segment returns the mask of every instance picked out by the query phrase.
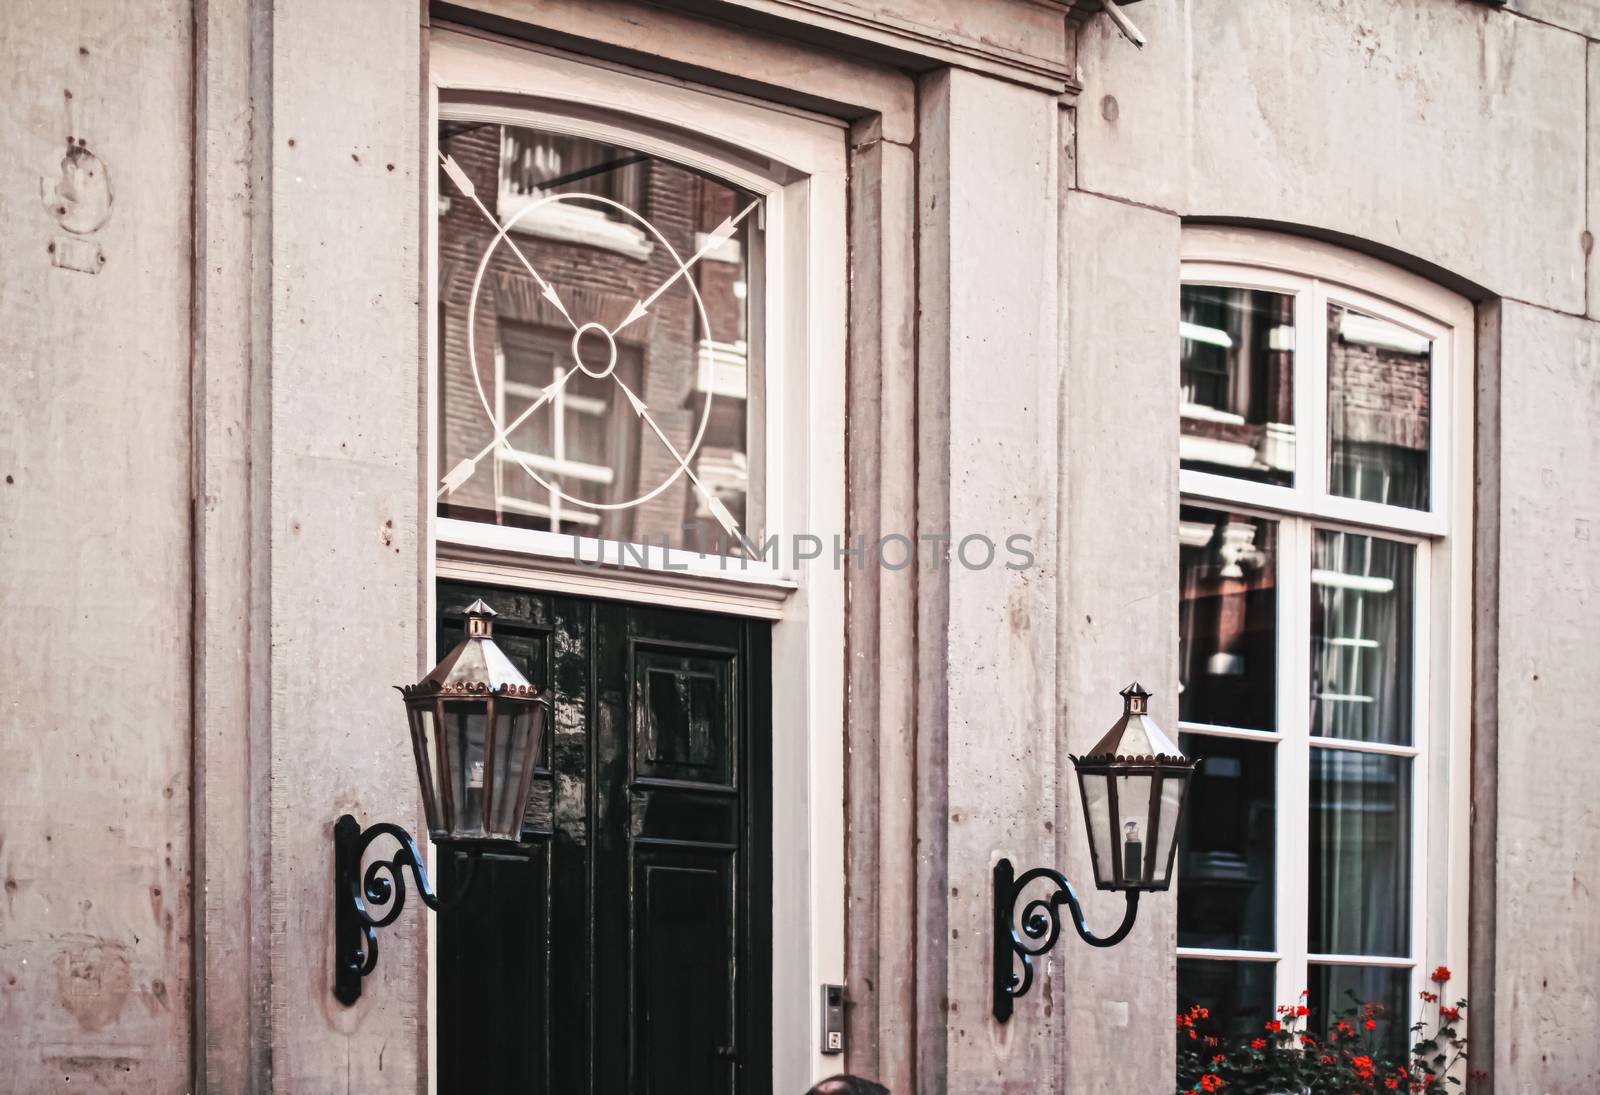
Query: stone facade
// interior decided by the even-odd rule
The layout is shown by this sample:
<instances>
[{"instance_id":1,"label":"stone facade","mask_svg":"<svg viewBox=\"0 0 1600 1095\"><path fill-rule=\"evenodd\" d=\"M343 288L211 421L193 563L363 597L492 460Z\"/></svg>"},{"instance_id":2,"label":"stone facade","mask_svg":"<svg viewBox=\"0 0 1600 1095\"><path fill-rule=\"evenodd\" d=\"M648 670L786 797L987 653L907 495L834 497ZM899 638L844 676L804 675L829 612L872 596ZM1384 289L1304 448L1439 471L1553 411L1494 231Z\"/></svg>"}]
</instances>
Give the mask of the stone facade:
<instances>
[{"instance_id":1,"label":"stone facade","mask_svg":"<svg viewBox=\"0 0 1600 1095\"><path fill-rule=\"evenodd\" d=\"M850 993L847 1064L904 1092L1170 1091L1175 972L1173 900L1150 897L1128 942L1104 953L1065 944L1009 1025L989 1018L988 873L999 855L1089 874L1070 760L1106 729L1108 692L1137 676L1154 692L1157 721L1176 722L1179 402L1173 331L1186 226L1251 225L1369 255L1465 296L1476 308L1471 753L1449 785L1471 800L1466 923L1477 1092L1581 1092L1600 1088L1600 1056L1589 1033L1600 953L1600 762L1588 739L1600 694L1600 434L1600 286L1592 235L1600 208L1600 4L1546 0L1148 0L1124 6L1149 41L1140 51L1085 0L683 0L481 0L465 5L159 2L115 5L14 4L0 46L9 152L0 173L0 345L9 396L0 407L0 603L9 717L0 780L0 1091L426 1092L431 1055L426 927L414 910L388 931L369 995L353 1010L332 1001L330 823L341 812L415 820L411 759L353 682L401 683L423 670L431 622L427 403L428 41L446 15L491 34L837 123L850 157L848 395L840 426L851 532L968 529L1006 512L1042 546L1034 571L850 574L848 623L835 646L850 684L839 725L843 822L839 945L822 941ZM1386 413L1420 389L1393 369L1359 427L1362 442L1415 449ZM574 263L558 280L601 315L628 308L638 291ZM694 319L663 309L631 349L689 361ZM688 436L687 376L661 374L644 395L674 437ZM528 323L552 321L510 262L497 260L492 291ZM649 196L685 247L729 210L670 206L676 187ZM464 323L465 256L439 254L443 327ZM797 1092L839 1060L800 1052L779 1059L776 1091ZM815 986L780 980L779 1012L813 1023ZM640 517L666 531L691 510L686 491ZM1088 894L1093 924L1119 915L1108 895Z\"/></svg>"}]
</instances>

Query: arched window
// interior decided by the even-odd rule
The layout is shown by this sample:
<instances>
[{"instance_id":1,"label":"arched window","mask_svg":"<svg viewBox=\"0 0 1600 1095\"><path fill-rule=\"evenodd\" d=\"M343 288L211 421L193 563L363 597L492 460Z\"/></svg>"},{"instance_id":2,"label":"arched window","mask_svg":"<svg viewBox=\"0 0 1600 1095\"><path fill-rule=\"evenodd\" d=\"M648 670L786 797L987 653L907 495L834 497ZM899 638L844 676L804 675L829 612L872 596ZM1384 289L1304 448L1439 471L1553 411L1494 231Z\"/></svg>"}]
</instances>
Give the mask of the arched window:
<instances>
[{"instance_id":1,"label":"arched window","mask_svg":"<svg viewBox=\"0 0 1600 1095\"><path fill-rule=\"evenodd\" d=\"M1394 1043L1402 1047L1432 966L1451 964L1458 993L1465 973L1471 487L1472 307L1456 295L1390 266L1321 244L1253 231L1193 227L1185 232L1178 347L1181 374L1180 725L1184 752L1204 756L1180 853L1178 1004L1204 1004L1225 1029L1258 1032L1276 1005L1309 993L1313 1031L1354 995L1384 1007Z\"/></svg>"}]
</instances>

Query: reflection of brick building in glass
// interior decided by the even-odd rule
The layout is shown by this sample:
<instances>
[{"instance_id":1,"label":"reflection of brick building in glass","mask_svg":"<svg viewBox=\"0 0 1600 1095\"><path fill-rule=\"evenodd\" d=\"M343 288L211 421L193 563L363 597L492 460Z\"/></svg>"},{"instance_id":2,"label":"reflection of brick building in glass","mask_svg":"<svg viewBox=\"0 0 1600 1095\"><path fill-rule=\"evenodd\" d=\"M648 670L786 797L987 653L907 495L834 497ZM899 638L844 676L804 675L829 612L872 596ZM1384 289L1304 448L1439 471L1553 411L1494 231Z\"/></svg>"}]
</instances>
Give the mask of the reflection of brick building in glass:
<instances>
[{"instance_id":1,"label":"reflection of brick building in glass","mask_svg":"<svg viewBox=\"0 0 1600 1095\"><path fill-rule=\"evenodd\" d=\"M1293 382L1295 359L1294 295L1219 286L1189 285L1183 288L1181 316L1183 397L1181 451L1183 467L1284 486L1294 485L1297 435ZM1336 495L1417 509L1428 507L1431 343L1426 337L1333 303L1327 310L1327 490Z\"/></svg>"},{"instance_id":2,"label":"reflection of brick building in glass","mask_svg":"<svg viewBox=\"0 0 1600 1095\"><path fill-rule=\"evenodd\" d=\"M495 227L440 171L438 223L441 474L482 450L493 437L485 400L503 426L516 419L559 378L566 382L507 437L509 447L483 458L471 478L441 500L440 515L612 539L711 547L725 535L674 456L628 403L622 384L639 397L666 438L741 525L760 519L747 500L750 465L747 393L751 377L746 300L755 215L690 269L710 323L707 331L685 278L668 288L631 324L625 317L699 251L715 228L749 204L751 197L674 164L597 142L490 124L458 123L441 129L440 151L454 159L501 223L514 222L507 237L553 289L565 317L506 241L493 249L477 291L475 384L467 331L471 294L483 253L495 242ZM593 321L616 333L615 378L574 372L573 328ZM579 342L585 365L603 375L609 354L604 334L592 331ZM595 198L538 203L550 194L585 194ZM661 235L618 208L597 198L632 209ZM595 510L574 499L620 508Z\"/></svg>"},{"instance_id":3,"label":"reflection of brick building in glass","mask_svg":"<svg viewBox=\"0 0 1600 1095\"><path fill-rule=\"evenodd\" d=\"M1334 304L1328 310L1329 489L1333 494L1417 509L1428 508L1431 343L1426 337Z\"/></svg>"},{"instance_id":4,"label":"reflection of brick building in glass","mask_svg":"<svg viewBox=\"0 0 1600 1095\"><path fill-rule=\"evenodd\" d=\"M1294 371L1294 297L1265 291L1209 286L1184 286L1181 307L1182 458L1185 467L1283 485L1292 484L1295 458Z\"/></svg>"}]
</instances>

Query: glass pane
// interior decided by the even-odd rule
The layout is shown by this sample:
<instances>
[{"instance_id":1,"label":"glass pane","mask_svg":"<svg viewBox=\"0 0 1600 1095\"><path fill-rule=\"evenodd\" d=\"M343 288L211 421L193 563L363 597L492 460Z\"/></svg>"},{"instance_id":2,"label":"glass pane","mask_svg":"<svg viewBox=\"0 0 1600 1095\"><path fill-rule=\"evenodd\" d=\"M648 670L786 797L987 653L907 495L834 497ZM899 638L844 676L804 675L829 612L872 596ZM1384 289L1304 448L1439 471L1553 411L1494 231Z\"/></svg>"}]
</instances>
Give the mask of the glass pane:
<instances>
[{"instance_id":1,"label":"glass pane","mask_svg":"<svg viewBox=\"0 0 1600 1095\"><path fill-rule=\"evenodd\" d=\"M412 734L414 753L429 831L442 831L446 825L442 810L441 790L438 785L439 776L437 754L437 744L432 711L408 705L407 712Z\"/></svg>"},{"instance_id":2,"label":"glass pane","mask_svg":"<svg viewBox=\"0 0 1600 1095\"><path fill-rule=\"evenodd\" d=\"M1183 1012L1196 1005L1209 1009L1210 1019L1199 1024L1199 1033L1233 1037L1252 1037L1261 1034L1265 1023L1274 1017L1273 993L1276 963L1270 961L1252 962L1180 958L1177 962L1178 1011Z\"/></svg>"},{"instance_id":3,"label":"glass pane","mask_svg":"<svg viewBox=\"0 0 1600 1095\"><path fill-rule=\"evenodd\" d=\"M1276 729L1277 607L1277 521L1185 505L1180 512L1180 719L1184 721L1266 730Z\"/></svg>"},{"instance_id":4,"label":"glass pane","mask_svg":"<svg viewBox=\"0 0 1600 1095\"><path fill-rule=\"evenodd\" d=\"M1413 676L1414 546L1356 533L1317 529L1312 569L1311 674L1311 735L1404 745L1412 744Z\"/></svg>"},{"instance_id":5,"label":"glass pane","mask_svg":"<svg viewBox=\"0 0 1600 1095\"><path fill-rule=\"evenodd\" d=\"M761 284L763 251L756 196L638 150L522 127L443 120L438 205L439 515L628 542L738 555L741 537L761 542L761 355L748 301Z\"/></svg>"},{"instance_id":6,"label":"glass pane","mask_svg":"<svg viewBox=\"0 0 1600 1095\"><path fill-rule=\"evenodd\" d=\"M1369 1049L1375 1048L1391 1059L1398 1059L1411 1044L1410 1023L1410 970L1385 967L1337 966L1313 963L1308 968L1310 1016L1307 1029L1322 1036L1338 1021L1345 1021L1355 1028L1357 1044ZM1370 1032L1365 1025L1369 1019L1374 1025Z\"/></svg>"},{"instance_id":7,"label":"glass pane","mask_svg":"<svg viewBox=\"0 0 1600 1095\"><path fill-rule=\"evenodd\" d=\"M1157 841L1149 880L1156 885L1170 885L1170 871L1174 865L1174 843L1179 824L1179 816L1188 779L1164 776L1159 780L1159 815Z\"/></svg>"},{"instance_id":8,"label":"glass pane","mask_svg":"<svg viewBox=\"0 0 1600 1095\"><path fill-rule=\"evenodd\" d=\"M449 757L454 813L449 825L458 833L474 835L483 833L484 817L484 783L485 769L484 744L486 720L483 707L475 704L470 713L453 710L446 704L446 747Z\"/></svg>"},{"instance_id":9,"label":"glass pane","mask_svg":"<svg viewBox=\"0 0 1600 1095\"><path fill-rule=\"evenodd\" d=\"M1431 406L1430 382L1432 343L1427 337L1335 304L1328 308L1328 373L1329 491L1335 495L1415 509L1428 509Z\"/></svg>"},{"instance_id":10,"label":"glass pane","mask_svg":"<svg viewBox=\"0 0 1600 1095\"><path fill-rule=\"evenodd\" d=\"M1181 734L1180 747L1186 755L1206 758L1191 781L1188 822L1179 833L1178 944L1185 947L1250 950L1274 949L1275 837L1275 745L1195 734Z\"/></svg>"},{"instance_id":11,"label":"glass pane","mask_svg":"<svg viewBox=\"0 0 1600 1095\"><path fill-rule=\"evenodd\" d=\"M1110 778L1103 774L1079 774L1079 780L1084 807L1086 829L1091 843L1092 864L1096 874L1097 883L1111 884L1115 879L1110 838L1111 826L1109 800Z\"/></svg>"},{"instance_id":12,"label":"glass pane","mask_svg":"<svg viewBox=\"0 0 1600 1095\"><path fill-rule=\"evenodd\" d=\"M494 832L514 837L520 835L522 820L528 797L528 788L524 780L525 773L531 775L530 761L533 744L530 733L530 710L526 705L497 707L494 767L494 799L491 819Z\"/></svg>"},{"instance_id":13,"label":"glass pane","mask_svg":"<svg viewBox=\"0 0 1600 1095\"><path fill-rule=\"evenodd\" d=\"M1311 749L1308 950L1323 954L1403 956L1410 954L1412 782L1412 760L1405 758L1340 749Z\"/></svg>"},{"instance_id":14,"label":"glass pane","mask_svg":"<svg viewBox=\"0 0 1600 1095\"><path fill-rule=\"evenodd\" d=\"M1147 847L1146 842L1150 829L1149 821L1152 779L1147 775L1120 775L1115 778L1117 821L1115 860L1119 870L1118 881L1137 882L1143 878Z\"/></svg>"},{"instance_id":15,"label":"glass pane","mask_svg":"<svg viewBox=\"0 0 1600 1095\"><path fill-rule=\"evenodd\" d=\"M1295 342L1294 296L1258 290L1185 284L1180 293L1180 381L1182 389L1180 454L1182 467L1278 485L1292 485L1295 456L1293 385Z\"/></svg>"}]
</instances>

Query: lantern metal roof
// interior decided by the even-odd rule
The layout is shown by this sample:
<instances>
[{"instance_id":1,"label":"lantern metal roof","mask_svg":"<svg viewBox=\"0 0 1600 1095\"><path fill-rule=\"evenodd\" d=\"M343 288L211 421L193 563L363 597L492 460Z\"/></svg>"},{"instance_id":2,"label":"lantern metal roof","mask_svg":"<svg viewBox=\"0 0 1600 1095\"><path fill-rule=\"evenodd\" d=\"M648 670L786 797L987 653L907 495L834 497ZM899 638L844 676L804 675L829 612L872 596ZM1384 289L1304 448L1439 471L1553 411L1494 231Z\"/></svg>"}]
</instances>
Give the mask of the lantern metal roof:
<instances>
[{"instance_id":1,"label":"lantern metal roof","mask_svg":"<svg viewBox=\"0 0 1600 1095\"><path fill-rule=\"evenodd\" d=\"M1151 694L1135 681L1120 692L1126 704L1121 719L1082 757L1073 757L1074 762L1109 763L1136 761L1160 761L1170 763L1194 764L1148 714L1148 700Z\"/></svg>"},{"instance_id":2,"label":"lantern metal roof","mask_svg":"<svg viewBox=\"0 0 1600 1095\"><path fill-rule=\"evenodd\" d=\"M492 620L498 614L480 598L466 608L467 635L421 682L400 690L407 696L441 693L504 693L522 696L534 696L538 692L492 639Z\"/></svg>"}]
</instances>

